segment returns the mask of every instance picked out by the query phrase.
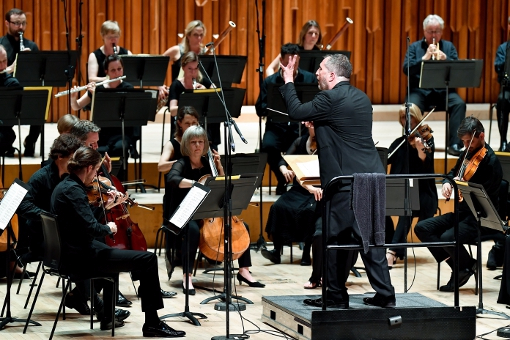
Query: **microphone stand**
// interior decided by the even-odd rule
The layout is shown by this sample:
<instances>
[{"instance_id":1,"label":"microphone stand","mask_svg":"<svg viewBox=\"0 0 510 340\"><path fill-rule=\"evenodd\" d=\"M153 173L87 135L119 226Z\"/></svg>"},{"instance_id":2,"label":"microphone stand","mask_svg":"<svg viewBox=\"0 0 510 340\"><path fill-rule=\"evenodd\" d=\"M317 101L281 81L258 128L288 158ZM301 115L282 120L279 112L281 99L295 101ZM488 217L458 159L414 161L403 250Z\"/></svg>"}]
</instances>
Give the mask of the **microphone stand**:
<instances>
[{"instance_id":1,"label":"microphone stand","mask_svg":"<svg viewBox=\"0 0 510 340\"><path fill-rule=\"evenodd\" d=\"M407 73L408 74L407 81L407 99L405 103L406 124L404 130L404 138L407 140L405 148L405 156L403 160L404 164L403 173L408 174L410 169L409 160L409 156L410 146L408 140L411 134L411 121L410 108L412 104L409 102L410 92L410 69L410 61L409 57L410 39L407 35L407 61L408 59L407 68L408 68ZM405 178L404 201L404 214L403 218L405 218L405 230L408 231L411 226L412 220L412 212L410 202L410 182L409 178ZM404 291L406 294L408 290L407 285L407 248L404 248ZM405 234L407 239L407 231ZM398 221L397 224L398 227Z\"/></svg>"},{"instance_id":2,"label":"microphone stand","mask_svg":"<svg viewBox=\"0 0 510 340\"><path fill-rule=\"evenodd\" d=\"M266 5L265 0L262 0L262 35L261 35L259 23L259 19L258 0L255 0L255 4L257 17L257 30L259 53L259 67L256 71L259 75L259 89L261 89L263 84L264 76L265 43L265 7ZM260 231L259 238L256 244L256 249L257 253L263 246L265 248L266 242L263 236L263 209L262 186L262 180L259 189L259 194L260 202L259 206L260 218ZM259 153L262 148L262 117L259 117ZM269 176L271 176L271 172L269 170Z\"/></svg>"},{"instance_id":3,"label":"microphone stand","mask_svg":"<svg viewBox=\"0 0 510 340\"><path fill-rule=\"evenodd\" d=\"M224 134L226 141L224 144L225 162L226 169L225 178L225 192L223 204L224 214L224 242L225 246L224 267L224 293L220 294L217 298L224 298L224 302L217 302L213 309L226 312L226 336L213 336L211 340L229 340L240 339L242 335L229 333L230 323L230 310L241 311L246 310L246 304L236 303L232 303L232 251L231 228L232 212L231 189L231 152L235 150L235 145L232 134L232 125L234 125L236 131L240 136L243 142L247 143L229 112L225 100L223 91L221 91L221 95L216 92L224 107L226 119L224 126ZM215 53L214 43L208 43L212 45L213 56L218 75L219 87L222 89L221 79ZM244 301L248 303L254 303L247 299L240 297L235 297L236 299ZM200 63L205 75L210 79L202 64Z\"/></svg>"},{"instance_id":4,"label":"microphone stand","mask_svg":"<svg viewBox=\"0 0 510 340\"><path fill-rule=\"evenodd\" d=\"M66 70L64 71L67 78L68 83L68 87L69 93L71 90L73 77L74 79L75 66L71 65L71 52L69 38L69 28L67 20L67 4L66 0L62 0L62 1L64 5L64 19L66 31L66 44L68 55L68 65ZM71 96L68 96L68 113L72 112L71 107ZM80 34L81 36L81 32L80 30Z\"/></svg>"}]
</instances>

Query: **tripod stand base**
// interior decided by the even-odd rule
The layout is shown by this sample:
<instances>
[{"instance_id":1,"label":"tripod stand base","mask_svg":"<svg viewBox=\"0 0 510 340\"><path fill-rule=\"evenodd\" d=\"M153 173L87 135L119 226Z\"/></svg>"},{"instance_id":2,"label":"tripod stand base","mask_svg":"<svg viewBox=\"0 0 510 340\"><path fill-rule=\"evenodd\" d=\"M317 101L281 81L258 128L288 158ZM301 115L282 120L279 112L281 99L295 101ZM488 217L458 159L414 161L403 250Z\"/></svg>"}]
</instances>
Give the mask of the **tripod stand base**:
<instances>
[{"instance_id":1,"label":"tripod stand base","mask_svg":"<svg viewBox=\"0 0 510 340\"><path fill-rule=\"evenodd\" d=\"M500 312L493 311L487 310L483 308L477 308L476 311L476 315L482 314L491 315L495 315L501 317L505 319L509 319L510 321L510 316L507 315L507 314Z\"/></svg>"},{"instance_id":2,"label":"tripod stand base","mask_svg":"<svg viewBox=\"0 0 510 340\"><path fill-rule=\"evenodd\" d=\"M228 306L228 310L231 311L242 311L246 310L246 306L245 304L237 303L229 303ZM227 303L225 302L219 302L215 304L214 309L218 311L226 311L227 309Z\"/></svg>"},{"instance_id":3,"label":"tripod stand base","mask_svg":"<svg viewBox=\"0 0 510 340\"><path fill-rule=\"evenodd\" d=\"M226 295L224 292L220 294L212 297L207 298L200 303L201 304L206 304L211 301L218 299L224 301L222 302L223 304L226 300ZM248 304L252 304L254 303L250 300L241 296L231 295L231 299L238 300L242 301Z\"/></svg>"},{"instance_id":4,"label":"tripod stand base","mask_svg":"<svg viewBox=\"0 0 510 340\"><path fill-rule=\"evenodd\" d=\"M248 339L249 337L248 335L240 334L231 334L227 337L228 336L215 336L210 339L213 340L235 340L244 339Z\"/></svg>"},{"instance_id":5,"label":"tripod stand base","mask_svg":"<svg viewBox=\"0 0 510 340\"><path fill-rule=\"evenodd\" d=\"M5 325L6 325L9 323L18 322L22 323L26 323L27 320L25 319L19 319L15 317L3 317L5 318L0 318L0 330L4 329ZM31 320L30 319L29 323L36 326L41 326L41 324L35 321Z\"/></svg>"},{"instance_id":6,"label":"tripod stand base","mask_svg":"<svg viewBox=\"0 0 510 340\"><path fill-rule=\"evenodd\" d=\"M185 312L170 314L165 315L159 318L162 320L171 317L184 317L188 318L193 325L197 326L201 326L200 322L199 322L195 316L196 316L201 319L207 319L207 318L204 314L191 312L187 311L189 312Z\"/></svg>"}]
</instances>

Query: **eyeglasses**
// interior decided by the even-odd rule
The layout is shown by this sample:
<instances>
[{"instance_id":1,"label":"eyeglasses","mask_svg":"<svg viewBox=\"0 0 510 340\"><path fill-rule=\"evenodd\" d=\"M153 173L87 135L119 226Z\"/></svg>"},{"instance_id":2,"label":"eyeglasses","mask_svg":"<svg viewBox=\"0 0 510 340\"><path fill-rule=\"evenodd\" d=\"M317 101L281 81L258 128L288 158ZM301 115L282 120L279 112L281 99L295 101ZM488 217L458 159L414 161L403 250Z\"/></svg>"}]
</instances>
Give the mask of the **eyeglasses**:
<instances>
[{"instance_id":1,"label":"eyeglasses","mask_svg":"<svg viewBox=\"0 0 510 340\"><path fill-rule=\"evenodd\" d=\"M442 32L442 30L438 30L434 31L426 30L428 31L424 31L428 34L441 34Z\"/></svg>"},{"instance_id":2,"label":"eyeglasses","mask_svg":"<svg viewBox=\"0 0 510 340\"><path fill-rule=\"evenodd\" d=\"M27 22L25 21L23 22L9 22L12 24L17 27L24 26L28 25L27 24Z\"/></svg>"}]
</instances>

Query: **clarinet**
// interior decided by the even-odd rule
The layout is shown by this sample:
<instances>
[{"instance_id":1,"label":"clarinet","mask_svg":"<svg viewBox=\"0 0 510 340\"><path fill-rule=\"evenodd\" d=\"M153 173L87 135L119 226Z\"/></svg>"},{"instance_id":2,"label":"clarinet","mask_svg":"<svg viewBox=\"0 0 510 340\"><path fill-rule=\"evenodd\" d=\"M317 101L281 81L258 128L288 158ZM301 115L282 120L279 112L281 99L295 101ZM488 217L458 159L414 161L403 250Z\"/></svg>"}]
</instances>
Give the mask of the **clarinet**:
<instances>
[{"instance_id":1,"label":"clarinet","mask_svg":"<svg viewBox=\"0 0 510 340\"><path fill-rule=\"evenodd\" d=\"M23 32L19 32L20 44L20 51L23 51L25 48L23 40Z\"/></svg>"}]
</instances>

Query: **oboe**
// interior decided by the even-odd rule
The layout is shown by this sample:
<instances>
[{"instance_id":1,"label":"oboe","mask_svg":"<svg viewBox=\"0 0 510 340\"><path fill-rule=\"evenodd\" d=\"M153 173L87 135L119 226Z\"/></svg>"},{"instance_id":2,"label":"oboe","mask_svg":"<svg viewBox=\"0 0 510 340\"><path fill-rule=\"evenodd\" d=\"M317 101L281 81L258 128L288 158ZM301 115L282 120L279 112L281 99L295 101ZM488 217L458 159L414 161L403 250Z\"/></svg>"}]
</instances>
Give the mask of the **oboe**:
<instances>
[{"instance_id":1,"label":"oboe","mask_svg":"<svg viewBox=\"0 0 510 340\"><path fill-rule=\"evenodd\" d=\"M86 85L84 86L83 86L60 92L55 95L55 97L58 97L81 91L87 89L87 85ZM96 86L102 85L120 80L126 78L126 76L121 76L121 77L110 79L97 83L96 82Z\"/></svg>"}]
</instances>

